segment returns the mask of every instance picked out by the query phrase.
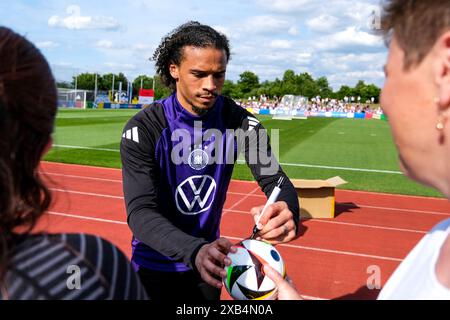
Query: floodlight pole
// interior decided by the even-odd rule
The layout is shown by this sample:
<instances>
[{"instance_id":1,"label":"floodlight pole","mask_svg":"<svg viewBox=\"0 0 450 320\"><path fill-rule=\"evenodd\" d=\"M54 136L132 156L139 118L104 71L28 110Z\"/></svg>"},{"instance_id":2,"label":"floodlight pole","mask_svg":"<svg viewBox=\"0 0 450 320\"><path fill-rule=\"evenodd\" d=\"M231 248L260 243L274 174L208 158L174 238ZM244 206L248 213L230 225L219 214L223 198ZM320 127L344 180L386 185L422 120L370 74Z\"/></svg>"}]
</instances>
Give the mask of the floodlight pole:
<instances>
[{"instance_id":1,"label":"floodlight pole","mask_svg":"<svg viewBox=\"0 0 450 320\"><path fill-rule=\"evenodd\" d=\"M94 103L97 99L98 87L98 75L96 72L95 77L95 86L94 99Z\"/></svg>"},{"instance_id":2,"label":"floodlight pole","mask_svg":"<svg viewBox=\"0 0 450 320\"><path fill-rule=\"evenodd\" d=\"M76 107L76 103L77 89L77 78L78 76L76 70L75 72L75 86L74 101L74 107Z\"/></svg>"},{"instance_id":3,"label":"floodlight pole","mask_svg":"<svg viewBox=\"0 0 450 320\"><path fill-rule=\"evenodd\" d=\"M115 76L113 72L112 77L112 95L114 101L114 88Z\"/></svg>"}]
</instances>

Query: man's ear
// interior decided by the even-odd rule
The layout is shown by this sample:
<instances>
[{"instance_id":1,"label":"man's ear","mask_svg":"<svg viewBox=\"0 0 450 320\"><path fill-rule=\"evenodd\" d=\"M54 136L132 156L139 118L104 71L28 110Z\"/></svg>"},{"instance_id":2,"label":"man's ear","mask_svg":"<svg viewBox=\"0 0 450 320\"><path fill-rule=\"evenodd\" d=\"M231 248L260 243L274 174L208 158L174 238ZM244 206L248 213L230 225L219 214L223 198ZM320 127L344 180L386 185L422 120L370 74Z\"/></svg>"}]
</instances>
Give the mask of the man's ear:
<instances>
[{"instance_id":1,"label":"man's ear","mask_svg":"<svg viewBox=\"0 0 450 320\"><path fill-rule=\"evenodd\" d=\"M50 151L53 145L53 140L51 136L50 136L48 141L42 153L42 158Z\"/></svg>"},{"instance_id":2,"label":"man's ear","mask_svg":"<svg viewBox=\"0 0 450 320\"><path fill-rule=\"evenodd\" d=\"M439 104L440 110L444 112L450 109L450 30L445 33L439 38L437 46L438 54L438 69L437 78L438 92Z\"/></svg>"},{"instance_id":3,"label":"man's ear","mask_svg":"<svg viewBox=\"0 0 450 320\"><path fill-rule=\"evenodd\" d=\"M179 78L179 68L175 63L174 65L173 63L169 65L169 70L172 77L173 78L177 81Z\"/></svg>"}]
</instances>

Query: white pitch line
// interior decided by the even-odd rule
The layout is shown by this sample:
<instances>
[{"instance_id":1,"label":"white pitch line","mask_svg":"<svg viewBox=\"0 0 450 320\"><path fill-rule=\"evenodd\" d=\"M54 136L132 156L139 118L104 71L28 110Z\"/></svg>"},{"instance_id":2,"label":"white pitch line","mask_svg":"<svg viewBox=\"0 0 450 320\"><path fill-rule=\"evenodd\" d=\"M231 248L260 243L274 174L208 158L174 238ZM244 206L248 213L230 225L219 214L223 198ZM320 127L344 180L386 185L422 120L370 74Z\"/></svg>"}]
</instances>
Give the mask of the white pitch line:
<instances>
[{"instance_id":1,"label":"white pitch line","mask_svg":"<svg viewBox=\"0 0 450 320\"><path fill-rule=\"evenodd\" d=\"M313 165L307 164L287 163L280 163L280 165L284 166L301 167L312 168L327 169L336 170L349 171L366 172L375 173L392 174L396 174L401 175L404 173L397 171L382 170L370 169L352 168L342 167L329 166ZM245 161L241 160L238 160L237 163L240 164L245 164Z\"/></svg>"},{"instance_id":2,"label":"white pitch line","mask_svg":"<svg viewBox=\"0 0 450 320\"><path fill-rule=\"evenodd\" d=\"M61 145L54 144L53 147L59 148L74 149L89 150L100 151L119 152L121 151L117 149L98 148L92 147L77 146Z\"/></svg>"},{"instance_id":3,"label":"white pitch line","mask_svg":"<svg viewBox=\"0 0 450 320\"><path fill-rule=\"evenodd\" d=\"M282 247L287 247L297 249L321 252L354 256L382 260L401 262L403 260L401 259L374 255L370 255L344 251L325 249L303 246L283 244L278 245ZM84 220L92 220L101 222L118 224L123 225L127 225L127 222L97 218L86 216L82 216L57 212L49 211L51 212L46 212L50 215L62 216L66 217L79 219ZM231 237L226 235L222 235L223 237L240 241L244 238Z\"/></svg>"},{"instance_id":4,"label":"white pitch line","mask_svg":"<svg viewBox=\"0 0 450 320\"><path fill-rule=\"evenodd\" d=\"M118 171L120 172L122 170L119 168L101 167L96 166L92 165L74 164L69 164L56 162L42 161L42 163L44 163L50 166L56 166L75 167L81 167L99 170Z\"/></svg>"},{"instance_id":5,"label":"white pitch line","mask_svg":"<svg viewBox=\"0 0 450 320\"><path fill-rule=\"evenodd\" d=\"M328 169L337 170L347 171L370 172L375 173L394 174L398 174L400 175L404 173L398 171L380 170L371 169L351 168L342 167L328 166L312 165L308 164L286 163L279 163L283 166L301 167L312 168ZM117 149L96 148L92 147L74 146L64 145L54 145L55 147L64 148L75 149L96 150L100 151L121 152ZM245 164L245 160L238 160L237 163L240 164Z\"/></svg>"}]
</instances>

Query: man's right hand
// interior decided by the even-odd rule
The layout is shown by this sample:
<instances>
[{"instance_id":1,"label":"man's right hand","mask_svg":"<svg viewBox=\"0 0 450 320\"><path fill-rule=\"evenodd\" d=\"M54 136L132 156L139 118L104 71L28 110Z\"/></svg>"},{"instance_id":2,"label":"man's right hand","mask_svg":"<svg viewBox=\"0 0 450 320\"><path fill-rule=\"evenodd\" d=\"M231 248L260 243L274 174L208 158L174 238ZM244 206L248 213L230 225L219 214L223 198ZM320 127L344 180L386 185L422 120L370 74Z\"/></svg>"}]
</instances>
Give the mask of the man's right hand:
<instances>
[{"instance_id":1,"label":"man's right hand","mask_svg":"<svg viewBox=\"0 0 450 320\"><path fill-rule=\"evenodd\" d=\"M221 289L223 285L221 281L217 280L228 276L224 268L224 267L231 265L231 260L226 255L230 252L235 253L237 250L230 241L224 238L220 238L212 243L204 245L198 252L195 261L195 265L203 280L212 286Z\"/></svg>"}]
</instances>

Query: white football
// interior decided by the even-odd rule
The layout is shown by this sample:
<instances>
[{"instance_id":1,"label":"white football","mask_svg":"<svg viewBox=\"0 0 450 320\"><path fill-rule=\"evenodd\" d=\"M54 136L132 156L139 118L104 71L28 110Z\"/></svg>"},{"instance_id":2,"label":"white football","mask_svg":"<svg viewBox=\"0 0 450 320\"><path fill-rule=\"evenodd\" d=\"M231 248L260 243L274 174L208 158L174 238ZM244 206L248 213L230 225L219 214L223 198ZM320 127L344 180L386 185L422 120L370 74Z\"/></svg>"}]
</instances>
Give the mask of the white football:
<instances>
[{"instance_id":1,"label":"white football","mask_svg":"<svg viewBox=\"0 0 450 320\"><path fill-rule=\"evenodd\" d=\"M284 278L286 274L284 262L281 255L271 244L261 241L246 239L234 246L238 248L236 253L229 253L228 256L232 262L230 266L224 267L227 272L227 276L224 280L225 287L230 295L237 300L269 300L276 299L277 293L276 287L273 281L264 274L264 265L268 265L278 271Z\"/></svg>"}]
</instances>

